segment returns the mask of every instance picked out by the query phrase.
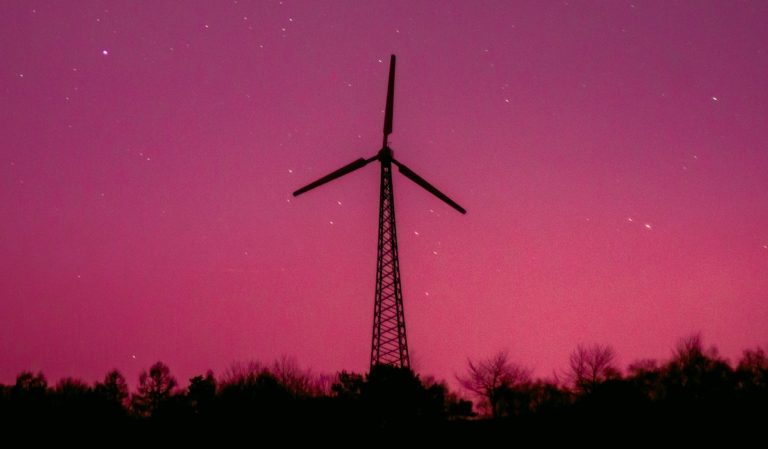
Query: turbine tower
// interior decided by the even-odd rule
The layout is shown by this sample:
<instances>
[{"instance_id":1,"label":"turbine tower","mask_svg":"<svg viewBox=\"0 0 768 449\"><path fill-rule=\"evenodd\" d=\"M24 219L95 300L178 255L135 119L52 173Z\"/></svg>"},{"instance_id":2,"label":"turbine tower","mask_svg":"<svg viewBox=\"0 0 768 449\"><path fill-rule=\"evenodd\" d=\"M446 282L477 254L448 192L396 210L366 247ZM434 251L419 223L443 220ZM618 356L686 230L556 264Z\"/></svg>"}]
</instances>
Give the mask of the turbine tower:
<instances>
[{"instance_id":1,"label":"turbine tower","mask_svg":"<svg viewBox=\"0 0 768 449\"><path fill-rule=\"evenodd\" d=\"M367 159L361 158L295 191L292 195L297 196L365 166L374 161L379 161L381 165L376 283L373 328L370 362L371 367L378 365L388 365L409 368L410 366L405 324L398 252L392 177L392 164L396 166L401 173L464 215L467 211L402 163L393 158L393 152L388 144L388 136L392 133L395 68L396 56L391 54L382 147L376 155Z\"/></svg>"}]
</instances>

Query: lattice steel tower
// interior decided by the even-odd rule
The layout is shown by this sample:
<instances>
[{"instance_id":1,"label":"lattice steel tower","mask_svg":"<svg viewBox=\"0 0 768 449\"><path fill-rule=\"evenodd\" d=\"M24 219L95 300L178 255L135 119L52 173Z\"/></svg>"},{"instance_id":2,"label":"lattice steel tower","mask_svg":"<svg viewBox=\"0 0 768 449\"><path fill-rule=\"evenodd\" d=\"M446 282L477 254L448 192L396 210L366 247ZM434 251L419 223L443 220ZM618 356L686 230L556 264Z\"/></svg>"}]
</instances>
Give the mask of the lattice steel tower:
<instances>
[{"instance_id":1,"label":"lattice steel tower","mask_svg":"<svg viewBox=\"0 0 768 449\"><path fill-rule=\"evenodd\" d=\"M299 195L378 160L381 164L381 179L380 188L376 286L370 363L371 367L381 364L409 368L410 364L405 325L402 291L400 278L392 174L392 164L396 165L401 173L463 214L467 211L410 169L393 158L393 153L388 144L388 137L392 130L395 66L395 55L391 55L384 127L383 146L375 156L367 159L361 158L294 192L294 197Z\"/></svg>"},{"instance_id":2,"label":"lattice steel tower","mask_svg":"<svg viewBox=\"0 0 768 449\"><path fill-rule=\"evenodd\" d=\"M381 165L381 174L376 284L372 346L371 351L371 366L379 363L409 367L409 359L400 278L393 191L391 169L391 152L385 147L380 157Z\"/></svg>"}]
</instances>

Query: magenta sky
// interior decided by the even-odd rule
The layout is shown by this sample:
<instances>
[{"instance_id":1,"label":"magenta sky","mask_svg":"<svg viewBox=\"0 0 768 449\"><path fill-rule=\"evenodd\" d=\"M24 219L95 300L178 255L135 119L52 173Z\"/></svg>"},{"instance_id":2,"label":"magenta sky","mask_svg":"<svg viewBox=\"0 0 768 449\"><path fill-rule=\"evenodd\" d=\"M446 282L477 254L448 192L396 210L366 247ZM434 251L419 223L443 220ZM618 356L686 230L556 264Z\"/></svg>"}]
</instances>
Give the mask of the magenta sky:
<instances>
[{"instance_id":1,"label":"magenta sky","mask_svg":"<svg viewBox=\"0 0 768 449\"><path fill-rule=\"evenodd\" d=\"M566 365L568 353L579 343L611 343L625 365L638 358L667 358L677 338L698 330L732 360L745 348L768 342L768 1L469 2L247 2L3 2L0 11L0 382L11 382L22 369L42 370L53 380L70 375L93 381L115 366L132 379L155 360L164 360L182 380L211 368L219 374L233 361L270 360L286 353L316 371L365 370L369 356L375 274L378 168L371 166L294 200L291 191L357 158L373 156L380 146L389 53L399 56L392 147L397 157L469 210L463 217L398 174L395 185L406 318L414 365L421 372L451 379L469 357L484 357L502 348L544 377Z\"/></svg>"}]
</instances>

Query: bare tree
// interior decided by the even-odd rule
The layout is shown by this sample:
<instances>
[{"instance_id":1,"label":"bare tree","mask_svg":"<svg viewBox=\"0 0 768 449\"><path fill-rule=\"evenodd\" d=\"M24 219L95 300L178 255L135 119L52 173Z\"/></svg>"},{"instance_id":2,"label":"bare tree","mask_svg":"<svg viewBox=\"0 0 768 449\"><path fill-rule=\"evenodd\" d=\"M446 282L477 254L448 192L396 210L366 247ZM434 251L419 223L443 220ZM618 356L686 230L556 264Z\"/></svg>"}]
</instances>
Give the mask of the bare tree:
<instances>
[{"instance_id":1,"label":"bare tree","mask_svg":"<svg viewBox=\"0 0 768 449\"><path fill-rule=\"evenodd\" d=\"M480 399L481 403L491 414L495 419L501 415L501 400L505 393L511 389L529 382L531 374L529 370L510 361L505 351L500 351L488 359L475 362L467 360L467 375L462 377L457 376L457 379L463 387L473 393Z\"/></svg>"},{"instance_id":2,"label":"bare tree","mask_svg":"<svg viewBox=\"0 0 768 449\"><path fill-rule=\"evenodd\" d=\"M768 392L768 356L763 348L759 348L753 349L745 350L741 359L737 367L737 372L739 379L740 389L751 388L756 390L761 389Z\"/></svg>"},{"instance_id":3,"label":"bare tree","mask_svg":"<svg viewBox=\"0 0 768 449\"><path fill-rule=\"evenodd\" d=\"M252 383L261 375L268 372L267 368L257 361L251 361L246 363L238 362L233 362L223 373L220 380L221 385L228 385L248 383Z\"/></svg>"},{"instance_id":4,"label":"bare tree","mask_svg":"<svg viewBox=\"0 0 768 449\"><path fill-rule=\"evenodd\" d=\"M221 378L220 386L243 385L253 385L261 379L270 378L294 397L312 397L330 393L334 378L330 376L316 375L309 369L301 368L296 359L285 355L277 359L269 366L256 361L245 363L236 362L230 365L224 372Z\"/></svg>"},{"instance_id":5,"label":"bare tree","mask_svg":"<svg viewBox=\"0 0 768 449\"><path fill-rule=\"evenodd\" d=\"M283 355L273 363L271 371L279 384L296 397L316 396L320 394L318 386L310 370L303 370L295 359L291 357Z\"/></svg>"},{"instance_id":6,"label":"bare tree","mask_svg":"<svg viewBox=\"0 0 768 449\"><path fill-rule=\"evenodd\" d=\"M667 385L667 394L678 399L697 401L704 397L714 397L725 389L729 388L732 370L727 361L719 355L717 348L713 346L706 348L700 333L695 333L680 339L675 347L673 358L665 367L664 374Z\"/></svg>"},{"instance_id":7,"label":"bare tree","mask_svg":"<svg viewBox=\"0 0 768 449\"><path fill-rule=\"evenodd\" d=\"M65 397L82 397L87 395L92 391L91 387L82 380L70 377L66 377L59 380L56 385L54 391L57 395Z\"/></svg>"},{"instance_id":8,"label":"bare tree","mask_svg":"<svg viewBox=\"0 0 768 449\"><path fill-rule=\"evenodd\" d=\"M332 393L332 388L335 381L336 377L335 375L325 374L320 374L314 376L312 384L313 384L313 389L317 396L330 396Z\"/></svg>"},{"instance_id":9,"label":"bare tree","mask_svg":"<svg viewBox=\"0 0 768 449\"><path fill-rule=\"evenodd\" d=\"M619 377L619 371L615 366L616 357L615 352L611 346L595 344L589 346L579 345L576 349L570 356L569 363L570 371L567 376L578 390L584 393L591 393L597 385L609 379L615 378Z\"/></svg>"},{"instance_id":10,"label":"bare tree","mask_svg":"<svg viewBox=\"0 0 768 449\"><path fill-rule=\"evenodd\" d=\"M673 362L683 366L697 363L705 359L709 359L716 360L720 359L719 352L717 348L713 346L705 348L702 335L698 332L687 336L680 339L673 351Z\"/></svg>"}]
</instances>

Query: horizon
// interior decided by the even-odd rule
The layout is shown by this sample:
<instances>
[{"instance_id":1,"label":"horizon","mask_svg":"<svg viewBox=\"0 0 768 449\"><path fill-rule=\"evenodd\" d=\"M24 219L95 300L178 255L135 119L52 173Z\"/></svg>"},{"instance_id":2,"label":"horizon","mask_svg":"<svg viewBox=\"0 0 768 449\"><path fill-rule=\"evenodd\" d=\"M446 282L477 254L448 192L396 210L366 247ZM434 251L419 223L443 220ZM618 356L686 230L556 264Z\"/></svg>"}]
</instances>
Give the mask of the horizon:
<instances>
[{"instance_id":1,"label":"horizon","mask_svg":"<svg viewBox=\"0 0 768 449\"><path fill-rule=\"evenodd\" d=\"M370 369L357 372L343 369L332 372L318 372L303 364L293 356L283 355L271 360L234 360L220 370L207 369L185 378L177 376L173 369L161 360L157 360L140 369L132 379L131 373L125 373L115 367L105 371L101 377L90 379L66 375L57 378L49 377L43 370L20 370L11 382L0 382L0 386L13 386L21 374L41 375L46 379L49 388L56 388L62 381L79 380L93 387L103 381L105 377L115 371L119 372L126 380L129 392L134 393L140 384L140 376L147 373L149 369L157 364L165 365L169 370L168 374L177 382L174 392L184 392L194 378L212 374L216 381L227 384L229 376L238 373L266 371L273 374L284 365L298 370L296 374L318 382L325 378L338 380L338 376L343 373L368 376ZM703 355L712 360L724 362L728 367L734 370L740 369L740 364L747 352L766 351L763 346L744 348L737 358L733 359L723 356L716 345L706 341L700 333L694 333L679 338L670 350L668 357L635 359L622 364L621 354L615 353L612 345L579 345L569 354L569 358L574 357L579 350L590 351L607 350L610 355L606 366L616 371L620 379L631 378L633 366L645 366L644 362L653 362L653 368L661 372L679 362L678 352L687 350L691 341L699 342ZM470 370L469 362L475 364L486 363L496 358L503 357L508 367L519 368L531 376L527 381L533 384L543 382L563 389L576 388L572 385L573 367L570 360L565 360L562 367L553 370L549 375L538 373L523 361L509 358L507 350L501 350L485 358L477 357L469 357L463 371L454 373L451 377L439 377L427 372L420 372L416 367L404 368L412 371L415 376L423 381L430 380L443 384L451 391L458 392L460 398L472 400L471 396L475 394L461 384L460 378L465 378ZM387 363L387 367L402 368Z\"/></svg>"},{"instance_id":2,"label":"horizon","mask_svg":"<svg viewBox=\"0 0 768 449\"><path fill-rule=\"evenodd\" d=\"M768 3L684 2L487 2L477 5L454 2L318 3L312 2L158 3L151 8L108 1L95 4L5 4L0 7L0 50L4 53L1 132L0 258L0 383L9 384L21 370L42 371L51 381L70 376L94 382L116 367L133 384L141 371L161 360L182 383L210 369L219 376L232 362L270 362L285 354L316 373L368 370L375 282L378 170L367 167L294 199L290 192L360 157L371 157L380 147L389 54L398 56L392 148L396 157L470 212L463 216L397 173L393 174L404 306L413 369L453 384L470 359L482 359L502 350L544 379L567 366L568 356L580 343L612 345L622 370L637 359L667 360L678 340L698 331L732 363L747 349L768 346L768 92L766 88Z\"/></svg>"}]
</instances>

